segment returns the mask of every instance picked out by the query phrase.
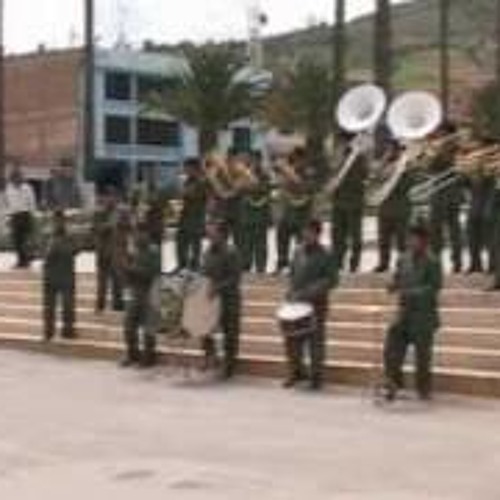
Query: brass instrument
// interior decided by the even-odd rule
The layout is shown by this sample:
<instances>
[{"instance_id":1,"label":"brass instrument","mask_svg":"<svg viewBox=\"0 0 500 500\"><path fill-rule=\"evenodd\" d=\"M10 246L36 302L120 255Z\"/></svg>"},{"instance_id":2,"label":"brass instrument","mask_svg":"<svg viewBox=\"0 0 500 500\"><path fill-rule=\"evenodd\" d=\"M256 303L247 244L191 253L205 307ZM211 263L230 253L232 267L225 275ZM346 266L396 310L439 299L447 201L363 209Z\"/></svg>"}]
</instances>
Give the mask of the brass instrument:
<instances>
[{"instance_id":1,"label":"brass instrument","mask_svg":"<svg viewBox=\"0 0 500 500\"><path fill-rule=\"evenodd\" d=\"M275 163L274 170L277 175L277 181L282 198L293 206L298 208L306 205L311 199L310 194L304 190L304 181L297 172L293 165L283 161Z\"/></svg>"},{"instance_id":2,"label":"brass instrument","mask_svg":"<svg viewBox=\"0 0 500 500\"><path fill-rule=\"evenodd\" d=\"M246 190L251 188L258 183L258 182L250 168L244 162L240 161L229 163L219 156L212 155L207 158L204 168L206 177L217 197L221 199L226 200L231 198Z\"/></svg>"},{"instance_id":3,"label":"brass instrument","mask_svg":"<svg viewBox=\"0 0 500 500\"><path fill-rule=\"evenodd\" d=\"M350 145L350 150L349 154L333 177L327 184L323 192L330 196L334 195L353 166L359 156L373 150L373 132L385 111L387 103L387 98L385 92L377 86L369 84L364 84L356 87L345 93L338 104L336 115L338 123L342 129L355 135Z\"/></svg>"}]
</instances>

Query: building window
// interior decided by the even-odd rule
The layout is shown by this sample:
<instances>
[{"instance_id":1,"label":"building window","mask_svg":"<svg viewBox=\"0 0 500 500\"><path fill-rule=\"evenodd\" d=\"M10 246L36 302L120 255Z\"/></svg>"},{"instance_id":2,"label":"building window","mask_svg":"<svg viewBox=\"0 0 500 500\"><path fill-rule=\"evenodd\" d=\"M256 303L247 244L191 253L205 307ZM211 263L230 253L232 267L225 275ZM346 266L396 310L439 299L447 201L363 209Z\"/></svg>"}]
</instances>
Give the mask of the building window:
<instances>
[{"instance_id":1,"label":"building window","mask_svg":"<svg viewBox=\"0 0 500 500\"><path fill-rule=\"evenodd\" d=\"M250 152L252 148L252 130L248 127L235 127L233 130L233 149L237 152Z\"/></svg>"},{"instance_id":2,"label":"building window","mask_svg":"<svg viewBox=\"0 0 500 500\"><path fill-rule=\"evenodd\" d=\"M117 72L107 72L105 78L105 96L107 100L127 101L131 100L132 96L131 83L131 78L129 74Z\"/></svg>"},{"instance_id":3,"label":"building window","mask_svg":"<svg viewBox=\"0 0 500 500\"><path fill-rule=\"evenodd\" d=\"M131 123L129 118L120 116L107 116L105 119L105 142L109 144L129 145L131 142Z\"/></svg>"},{"instance_id":4,"label":"building window","mask_svg":"<svg viewBox=\"0 0 500 500\"><path fill-rule=\"evenodd\" d=\"M147 102L153 95L160 95L165 98L167 97L169 92L174 88L175 84L174 80L162 77L148 76L138 76L138 100L141 102Z\"/></svg>"},{"instance_id":5,"label":"building window","mask_svg":"<svg viewBox=\"0 0 500 500\"><path fill-rule=\"evenodd\" d=\"M137 136L139 145L150 146L179 147L181 143L181 135L179 123L159 120L147 119L138 119L138 125Z\"/></svg>"}]
</instances>

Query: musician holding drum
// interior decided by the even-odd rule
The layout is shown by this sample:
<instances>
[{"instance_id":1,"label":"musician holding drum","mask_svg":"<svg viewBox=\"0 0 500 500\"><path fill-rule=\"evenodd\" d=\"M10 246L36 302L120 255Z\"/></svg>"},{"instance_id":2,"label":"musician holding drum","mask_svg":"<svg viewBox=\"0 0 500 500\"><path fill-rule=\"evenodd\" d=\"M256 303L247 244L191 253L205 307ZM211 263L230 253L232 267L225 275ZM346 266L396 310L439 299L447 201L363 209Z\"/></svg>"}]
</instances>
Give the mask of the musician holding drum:
<instances>
[{"instance_id":1,"label":"musician holding drum","mask_svg":"<svg viewBox=\"0 0 500 500\"><path fill-rule=\"evenodd\" d=\"M301 245L296 251L292 262L287 295L287 301L278 312L278 317L284 336L285 348L288 364L288 376L284 383L284 387L289 388L304 380L309 380L309 385L312 390L319 390L323 383L323 373L326 345L326 324L329 300L329 292L338 284L338 269L332 254L320 243L320 237L322 230L322 223L317 220L311 220L305 226ZM306 348L310 356L310 370L307 374L304 360Z\"/></svg>"},{"instance_id":2,"label":"musician holding drum","mask_svg":"<svg viewBox=\"0 0 500 500\"><path fill-rule=\"evenodd\" d=\"M210 221L206 228L206 234L209 241L209 246L202 259L202 273L210 282L210 295L219 299L220 303L220 314L219 325L223 335L223 355L221 379L228 380L234 376L238 357L241 325L241 280L242 268L239 255L236 249L228 243L228 234L227 227L220 221ZM214 338L207 335L204 345L205 354L207 359L216 357Z\"/></svg>"}]
</instances>

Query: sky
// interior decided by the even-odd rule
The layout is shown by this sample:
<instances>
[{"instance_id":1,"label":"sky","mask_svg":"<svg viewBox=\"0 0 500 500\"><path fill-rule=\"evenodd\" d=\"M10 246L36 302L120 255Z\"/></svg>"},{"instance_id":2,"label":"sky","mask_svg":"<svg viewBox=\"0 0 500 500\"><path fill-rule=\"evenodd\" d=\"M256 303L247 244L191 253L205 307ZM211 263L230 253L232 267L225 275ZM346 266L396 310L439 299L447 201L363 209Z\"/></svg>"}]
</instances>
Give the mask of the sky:
<instances>
[{"instance_id":1,"label":"sky","mask_svg":"<svg viewBox=\"0 0 500 500\"><path fill-rule=\"evenodd\" d=\"M176 42L182 40L202 41L235 38L245 38L248 32L248 13L250 4L257 2L268 16L269 22L263 34L272 34L307 26L316 21L332 21L334 0L95 0L98 44L110 47L118 40L120 32L127 32L127 41L132 44L139 44L147 38L155 41ZM41 44L51 48L78 44L81 40L83 0L3 0L5 4L5 44L9 52L23 52L32 50ZM347 0L349 18L373 11L375 0Z\"/></svg>"}]
</instances>

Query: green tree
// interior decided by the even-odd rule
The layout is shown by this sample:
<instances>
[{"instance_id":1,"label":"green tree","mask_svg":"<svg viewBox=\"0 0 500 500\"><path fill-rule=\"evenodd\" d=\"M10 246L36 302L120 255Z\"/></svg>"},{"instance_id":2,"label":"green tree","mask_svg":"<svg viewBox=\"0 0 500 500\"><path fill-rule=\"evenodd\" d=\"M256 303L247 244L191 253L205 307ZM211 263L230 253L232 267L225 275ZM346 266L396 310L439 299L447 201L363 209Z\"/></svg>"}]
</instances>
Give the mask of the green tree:
<instances>
[{"instance_id":1,"label":"green tree","mask_svg":"<svg viewBox=\"0 0 500 500\"><path fill-rule=\"evenodd\" d=\"M273 97L274 109L280 111L268 118L272 123L283 129L294 129L304 134L306 138L306 147L309 158L317 169L318 178L322 178L326 171L324 144L331 125L331 94L330 87L331 81L328 66L310 59L302 59L276 86Z\"/></svg>"},{"instance_id":2,"label":"green tree","mask_svg":"<svg viewBox=\"0 0 500 500\"><path fill-rule=\"evenodd\" d=\"M393 61L392 32L392 17L390 0L377 0L376 5L374 33L374 72L375 82L390 93L392 89Z\"/></svg>"},{"instance_id":3,"label":"green tree","mask_svg":"<svg viewBox=\"0 0 500 500\"><path fill-rule=\"evenodd\" d=\"M236 52L225 47L209 46L188 49L185 53L186 62L185 67L175 78L166 96L155 96L151 104L153 108L165 111L197 129L199 133L199 148L202 155L217 147L218 132L227 128L230 123L241 118L251 117L257 110L262 94L259 90L260 82L256 81L244 58Z\"/></svg>"},{"instance_id":4,"label":"green tree","mask_svg":"<svg viewBox=\"0 0 500 500\"><path fill-rule=\"evenodd\" d=\"M473 103L473 123L476 134L480 136L496 140L500 140L500 84L494 81L478 91L474 96Z\"/></svg>"}]
</instances>

